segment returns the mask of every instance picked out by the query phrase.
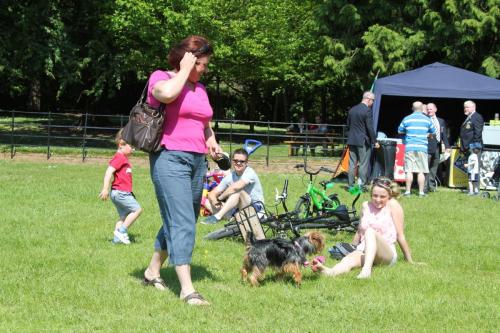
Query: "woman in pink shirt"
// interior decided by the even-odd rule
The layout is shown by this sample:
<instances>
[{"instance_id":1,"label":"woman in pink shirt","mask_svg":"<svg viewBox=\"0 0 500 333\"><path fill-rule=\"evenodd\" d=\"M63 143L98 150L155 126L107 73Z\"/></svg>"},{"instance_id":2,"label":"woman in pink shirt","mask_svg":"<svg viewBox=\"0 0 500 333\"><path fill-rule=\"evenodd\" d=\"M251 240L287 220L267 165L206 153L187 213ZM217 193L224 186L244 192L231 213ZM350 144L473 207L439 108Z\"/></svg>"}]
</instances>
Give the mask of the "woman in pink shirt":
<instances>
[{"instance_id":1,"label":"woman in pink shirt","mask_svg":"<svg viewBox=\"0 0 500 333\"><path fill-rule=\"evenodd\" d=\"M167 72L159 70L152 73L149 79L147 102L154 107L159 107L161 103L166 104L164 129L161 143L163 149L158 153L150 154L150 169L163 223L158 233L155 243L155 250L148 267L144 273L144 283L165 291L166 285L160 276L160 268L168 256L170 266L174 266L181 287L180 298L189 305L210 305L195 289L192 283L190 268L195 239L195 225L199 212L204 176L207 170L205 160L207 152L215 160L222 152L209 125L213 112L204 86L198 81L206 70L213 51L211 46L205 38L198 36L189 36L171 49L168 56L168 62L175 70Z\"/></svg>"},{"instance_id":2,"label":"woman in pink shirt","mask_svg":"<svg viewBox=\"0 0 500 333\"><path fill-rule=\"evenodd\" d=\"M410 249L404 234L404 215L402 207L396 199L399 194L399 186L386 177L378 177L373 182L371 192L371 201L362 203L362 209L361 222L355 235L353 240L356 250L345 256L338 264L331 268L327 268L315 260L312 267L314 271L321 271L324 275L331 276L335 276L349 272L352 268L359 267L363 267L357 278L370 278L373 264L378 264L393 265L397 260L397 255L395 244L397 241L406 259L409 263L413 263Z\"/></svg>"}]
</instances>

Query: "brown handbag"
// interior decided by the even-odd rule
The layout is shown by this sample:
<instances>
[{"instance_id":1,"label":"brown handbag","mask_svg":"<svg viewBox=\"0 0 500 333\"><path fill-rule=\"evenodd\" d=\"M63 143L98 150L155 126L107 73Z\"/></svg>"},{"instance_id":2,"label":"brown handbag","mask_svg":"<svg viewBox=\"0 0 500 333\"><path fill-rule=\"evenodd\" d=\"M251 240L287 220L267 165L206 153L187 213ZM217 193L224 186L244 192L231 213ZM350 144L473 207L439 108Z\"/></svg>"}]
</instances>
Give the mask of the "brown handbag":
<instances>
[{"instance_id":1,"label":"brown handbag","mask_svg":"<svg viewBox=\"0 0 500 333\"><path fill-rule=\"evenodd\" d=\"M160 151L161 147L161 142L163 130L165 104L161 103L158 109L151 107L146 101L146 93L149 81L147 81L140 98L131 110L128 122L124 127L122 133L123 140L137 149L150 153L154 153Z\"/></svg>"}]
</instances>

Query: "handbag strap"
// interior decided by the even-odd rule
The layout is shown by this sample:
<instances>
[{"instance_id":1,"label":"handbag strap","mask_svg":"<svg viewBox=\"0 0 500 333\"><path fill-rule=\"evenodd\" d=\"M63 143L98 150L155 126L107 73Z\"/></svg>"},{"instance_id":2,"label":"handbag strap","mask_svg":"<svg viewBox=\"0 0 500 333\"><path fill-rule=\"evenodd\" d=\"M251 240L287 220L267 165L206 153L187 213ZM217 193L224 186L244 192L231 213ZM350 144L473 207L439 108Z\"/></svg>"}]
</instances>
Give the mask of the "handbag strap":
<instances>
[{"instance_id":1,"label":"handbag strap","mask_svg":"<svg viewBox=\"0 0 500 333\"><path fill-rule=\"evenodd\" d=\"M142 92L141 96L137 102L137 105L139 105L143 103L146 103L147 95L146 97L146 92L149 86L149 77L148 80L147 79L146 84L142 90ZM157 109L161 112L164 110L167 105L164 103L160 102L160 107ZM170 75L168 75L168 72L165 72L165 73L168 77L170 80Z\"/></svg>"},{"instance_id":2,"label":"handbag strap","mask_svg":"<svg viewBox=\"0 0 500 333\"><path fill-rule=\"evenodd\" d=\"M137 105L139 105L143 103L146 103L147 96L146 92L149 85L149 77L144 87L140 97L137 103ZM165 109L166 105L165 103L161 102L160 101L159 111L161 112ZM168 77L170 80L170 76L167 71L165 73Z\"/></svg>"}]
</instances>

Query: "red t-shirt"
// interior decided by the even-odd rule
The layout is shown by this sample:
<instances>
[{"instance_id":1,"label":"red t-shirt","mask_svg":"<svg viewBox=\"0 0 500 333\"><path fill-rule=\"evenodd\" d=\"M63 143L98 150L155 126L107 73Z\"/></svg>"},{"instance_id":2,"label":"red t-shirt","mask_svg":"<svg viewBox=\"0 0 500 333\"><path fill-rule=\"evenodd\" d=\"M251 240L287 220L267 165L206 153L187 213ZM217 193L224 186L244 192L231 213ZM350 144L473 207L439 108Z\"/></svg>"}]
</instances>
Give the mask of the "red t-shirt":
<instances>
[{"instance_id":1,"label":"red t-shirt","mask_svg":"<svg viewBox=\"0 0 500 333\"><path fill-rule=\"evenodd\" d=\"M129 162L127 157L123 153L117 152L111 160L110 159L109 165L116 169L114 176L114 179L112 185L112 189L117 190L128 192L132 192L132 168Z\"/></svg>"}]
</instances>

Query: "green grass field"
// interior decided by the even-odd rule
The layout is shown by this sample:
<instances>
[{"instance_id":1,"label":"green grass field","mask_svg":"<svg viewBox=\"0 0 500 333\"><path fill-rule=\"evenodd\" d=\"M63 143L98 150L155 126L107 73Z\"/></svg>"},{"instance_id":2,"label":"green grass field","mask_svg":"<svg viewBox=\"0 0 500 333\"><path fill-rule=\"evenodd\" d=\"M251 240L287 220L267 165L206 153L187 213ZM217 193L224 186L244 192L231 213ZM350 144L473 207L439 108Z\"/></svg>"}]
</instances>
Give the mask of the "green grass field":
<instances>
[{"instance_id":1,"label":"green grass field","mask_svg":"<svg viewBox=\"0 0 500 333\"><path fill-rule=\"evenodd\" d=\"M239 240L205 241L203 235L219 227L199 225L192 269L195 286L213 305L207 308L189 307L178 300L179 287L172 268L166 267L160 272L169 285L169 291L163 292L141 286L142 275L152 252L152 242L161 223L147 167L134 167L134 190L145 211L130 231L133 241L131 246L111 245L111 241L116 215L112 202L102 202L97 199L106 166L87 163L64 164L0 160L0 332L338 332L499 332L499 319L500 203L490 199L469 198L455 190L444 189L425 198L405 198L401 200L406 216L406 234L415 260L425 262L422 266L406 264L401 258L393 268L375 268L372 280L360 281L355 279L357 271L340 278L322 278L305 269L302 288L296 288L290 280L278 281L269 273L260 289L239 282L239 271L245 245ZM273 202L274 187L280 187L286 177L290 179L289 207L293 205L303 187L300 174L291 174L260 172L268 203ZM351 234L328 234L328 247L340 240L350 241ZM343 201L352 199L339 185L337 189ZM336 262L329 257L326 265L332 265Z\"/></svg>"}]
</instances>

